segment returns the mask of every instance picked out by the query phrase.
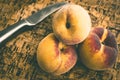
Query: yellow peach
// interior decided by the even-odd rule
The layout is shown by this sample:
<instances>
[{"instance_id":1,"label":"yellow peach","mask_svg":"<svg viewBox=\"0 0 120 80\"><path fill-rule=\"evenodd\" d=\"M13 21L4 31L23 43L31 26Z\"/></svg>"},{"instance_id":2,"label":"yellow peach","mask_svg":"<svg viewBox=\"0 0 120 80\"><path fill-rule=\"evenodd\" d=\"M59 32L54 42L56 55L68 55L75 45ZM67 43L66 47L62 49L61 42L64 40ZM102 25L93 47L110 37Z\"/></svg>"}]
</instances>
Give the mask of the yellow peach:
<instances>
[{"instance_id":1,"label":"yellow peach","mask_svg":"<svg viewBox=\"0 0 120 80\"><path fill-rule=\"evenodd\" d=\"M112 67L116 60L118 50L117 52L117 45L114 35L108 30L101 27L96 27L94 28L90 31L90 32L89 36L80 44L79 44L78 48L79 54L80 59L83 63L85 65L89 68L95 70L104 70L109 68Z\"/></svg>"},{"instance_id":2,"label":"yellow peach","mask_svg":"<svg viewBox=\"0 0 120 80\"><path fill-rule=\"evenodd\" d=\"M91 28L91 20L89 15L87 11L82 7L78 5L72 4L68 4L64 6L59 10L55 13L53 20L53 31L58 39L59 39L64 43L68 45L72 45L77 44L83 41L88 35Z\"/></svg>"},{"instance_id":3,"label":"yellow peach","mask_svg":"<svg viewBox=\"0 0 120 80\"><path fill-rule=\"evenodd\" d=\"M47 72L55 75L59 75L64 73L70 70L75 64L77 60L76 50L74 46L69 46L64 44L55 37L54 33L51 33L42 40L41 41L38 46L37 53L37 60L39 65L43 70Z\"/></svg>"}]
</instances>

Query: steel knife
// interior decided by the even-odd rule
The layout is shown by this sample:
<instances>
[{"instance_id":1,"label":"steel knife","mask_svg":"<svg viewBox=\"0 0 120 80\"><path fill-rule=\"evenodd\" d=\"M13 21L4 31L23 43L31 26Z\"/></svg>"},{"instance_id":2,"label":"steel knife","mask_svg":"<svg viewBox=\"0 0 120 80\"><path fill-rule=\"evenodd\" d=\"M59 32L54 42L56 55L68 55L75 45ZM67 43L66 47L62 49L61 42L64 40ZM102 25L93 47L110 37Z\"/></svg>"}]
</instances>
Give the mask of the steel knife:
<instances>
[{"instance_id":1,"label":"steel knife","mask_svg":"<svg viewBox=\"0 0 120 80\"><path fill-rule=\"evenodd\" d=\"M68 3L66 2L61 2L59 3L58 3L48 6L33 14L29 17L25 19L21 20L14 24L1 31L0 32L0 45L1 47L3 43L4 45L7 40L8 42L8 38L12 36L13 35L15 35L13 34L22 28L26 26L32 26L37 24L47 17L48 16L58 10L63 6Z\"/></svg>"}]
</instances>

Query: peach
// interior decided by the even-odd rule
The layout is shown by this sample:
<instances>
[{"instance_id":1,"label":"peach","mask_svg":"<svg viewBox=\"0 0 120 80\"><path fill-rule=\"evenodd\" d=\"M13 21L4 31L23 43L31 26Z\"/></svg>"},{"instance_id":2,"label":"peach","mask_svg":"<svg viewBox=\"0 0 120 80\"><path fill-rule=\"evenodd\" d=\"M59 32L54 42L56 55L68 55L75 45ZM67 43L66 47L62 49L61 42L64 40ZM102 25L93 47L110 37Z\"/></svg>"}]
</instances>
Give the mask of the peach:
<instances>
[{"instance_id":1,"label":"peach","mask_svg":"<svg viewBox=\"0 0 120 80\"><path fill-rule=\"evenodd\" d=\"M51 33L42 40L40 42L38 46L37 53L37 61L39 65L43 70L47 72L55 75L59 75L67 72L76 64L77 58L76 50L74 46L69 46L64 44L55 37L54 33Z\"/></svg>"},{"instance_id":2,"label":"peach","mask_svg":"<svg viewBox=\"0 0 120 80\"><path fill-rule=\"evenodd\" d=\"M78 5L72 4L68 4L64 6L61 9L56 12L53 18L53 32L54 32L56 37L64 43L64 44L71 45L77 44L83 41L88 35L91 28L91 20L89 15L87 11L82 7Z\"/></svg>"},{"instance_id":3,"label":"peach","mask_svg":"<svg viewBox=\"0 0 120 80\"><path fill-rule=\"evenodd\" d=\"M89 68L95 70L105 70L112 67L116 60L117 55L118 51L117 47L117 43L113 34L108 30L101 27L97 27L93 28L90 32L90 33L86 39L80 44L78 46L79 55L80 59L83 63L85 65Z\"/></svg>"}]
</instances>

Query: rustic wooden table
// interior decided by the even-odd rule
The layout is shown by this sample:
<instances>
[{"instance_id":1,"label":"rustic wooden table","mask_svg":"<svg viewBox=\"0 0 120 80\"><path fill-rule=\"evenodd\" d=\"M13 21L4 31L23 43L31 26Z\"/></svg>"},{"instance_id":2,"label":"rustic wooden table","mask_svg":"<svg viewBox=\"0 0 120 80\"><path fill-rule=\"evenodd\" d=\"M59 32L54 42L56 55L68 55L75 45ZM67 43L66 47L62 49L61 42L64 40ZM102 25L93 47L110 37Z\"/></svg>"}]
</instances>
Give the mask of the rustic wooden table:
<instances>
[{"instance_id":1,"label":"rustic wooden table","mask_svg":"<svg viewBox=\"0 0 120 80\"><path fill-rule=\"evenodd\" d=\"M21 31L23 31L22 33L17 35L14 39L10 40L6 45L1 48L0 49L0 80L120 80L120 1L118 0L0 0L0 31L4 29L10 25L13 24L18 21L31 15L32 13L37 11L48 5L56 3L56 2L67 1L83 6L89 13L91 17L93 26L101 26L106 27L111 30L114 34L116 38L118 46L119 52L116 62L114 66L114 67L107 71L96 71L90 70L85 67L78 61L75 67L71 70L65 74L58 76L54 76L47 73L40 69L37 63L36 58L36 51L38 44L42 38L43 39L48 33L52 32L52 17L54 14L51 15L37 25L30 28L26 28Z\"/></svg>"}]
</instances>

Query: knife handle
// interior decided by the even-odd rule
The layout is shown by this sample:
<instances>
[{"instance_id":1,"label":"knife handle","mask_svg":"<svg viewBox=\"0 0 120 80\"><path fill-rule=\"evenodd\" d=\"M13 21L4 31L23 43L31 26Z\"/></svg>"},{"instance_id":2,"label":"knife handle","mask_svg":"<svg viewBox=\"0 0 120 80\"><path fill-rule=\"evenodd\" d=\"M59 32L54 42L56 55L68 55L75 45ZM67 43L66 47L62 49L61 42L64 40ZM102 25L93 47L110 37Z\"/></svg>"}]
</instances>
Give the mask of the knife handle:
<instances>
[{"instance_id":1,"label":"knife handle","mask_svg":"<svg viewBox=\"0 0 120 80\"><path fill-rule=\"evenodd\" d=\"M14 32L15 33L23 27L28 24L24 19L22 20L21 20L16 23L15 24L8 27L2 31L0 31L0 47L6 43L13 34L14 36Z\"/></svg>"}]
</instances>

